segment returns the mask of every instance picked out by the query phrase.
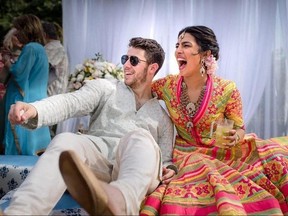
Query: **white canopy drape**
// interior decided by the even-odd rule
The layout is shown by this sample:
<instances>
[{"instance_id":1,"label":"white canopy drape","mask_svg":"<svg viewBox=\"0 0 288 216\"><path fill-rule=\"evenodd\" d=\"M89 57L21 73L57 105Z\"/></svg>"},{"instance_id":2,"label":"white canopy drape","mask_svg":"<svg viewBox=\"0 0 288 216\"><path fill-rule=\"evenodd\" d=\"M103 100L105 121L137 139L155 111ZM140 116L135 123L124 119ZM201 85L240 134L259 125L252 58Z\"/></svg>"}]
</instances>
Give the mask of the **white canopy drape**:
<instances>
[{"instance_id":1,"label":"white canopy drape","mask_svg":"<svg viewBox=\"0 0 288 216\"><path fill-rule=\"evenodd\" d=\"M162 45L166 53L166 59L163 67L155 78L159 78L172 73L177 73L177 67L174 55L175 45L178 33L182 28L192 25L205 25L213 29L218 39L220 47L220 57L218 75L235 81L242 95L244 110L244 117L248 132L254 132L262 138L287 135L288 131L288 97L286 93L288 89L287 83L288 47L288 0L168 0L63 0L63 18L64 44L69 55L71 73L76 64L82 63L84 59L94 57L95 53L100 52L106 60L116 63L120 63L120 56L126 52L129 39L135 36L147 37L155 39Z\"/></svg>"}]
</instances>

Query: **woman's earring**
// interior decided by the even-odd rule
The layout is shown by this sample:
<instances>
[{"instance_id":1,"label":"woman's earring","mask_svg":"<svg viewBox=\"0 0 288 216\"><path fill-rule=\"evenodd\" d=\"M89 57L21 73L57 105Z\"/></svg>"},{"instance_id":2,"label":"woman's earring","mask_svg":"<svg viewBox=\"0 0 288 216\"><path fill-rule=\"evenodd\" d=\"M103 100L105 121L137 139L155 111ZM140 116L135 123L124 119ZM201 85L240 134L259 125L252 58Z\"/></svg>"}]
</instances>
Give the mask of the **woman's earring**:
<instances>
[{"instance_id":1,"label":"woman's earring","mask_svg":"<svg viewBox=\"0 0 288 216\"><path fill-rule=\"evenodd\" d=\"M202 77L203 77L205 72L206 72L205 67L205 61L203 57L201 60L201 65L200 72Z\"/></svg>"}]
</instances>

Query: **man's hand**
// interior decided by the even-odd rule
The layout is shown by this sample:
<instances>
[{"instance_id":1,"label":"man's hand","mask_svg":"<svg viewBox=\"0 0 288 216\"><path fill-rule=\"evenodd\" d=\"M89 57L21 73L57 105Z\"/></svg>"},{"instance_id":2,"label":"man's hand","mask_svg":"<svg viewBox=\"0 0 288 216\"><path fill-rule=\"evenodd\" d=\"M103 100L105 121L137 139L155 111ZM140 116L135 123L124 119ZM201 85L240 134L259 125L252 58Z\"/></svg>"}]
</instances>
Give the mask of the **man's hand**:
<instances>
[{"instance_id":1,"label":"man's hand","mask_svg":"<svg viewBox=\"0 0 288 216\"><path fill-rule=\"evenodd\" d=\"M162 169L162 184L169 184L174 177L175 175L175 171L171 169L166 169L168 168L164 167Z\"/></svg>"},{"instance_id":2,"label":"man's hand","mask_svg":"<svg viewBox=\"0 0 288 216\"><path fill-rule=\"evenodd\" d=\"M31 105L27 103L21 102L16 102L16 104L11 105L8 116L8 118L12 125L13 124L20 124L27 123L28 120L37 116L37 111L34 106Z\"/></svg>"}]
</instances>

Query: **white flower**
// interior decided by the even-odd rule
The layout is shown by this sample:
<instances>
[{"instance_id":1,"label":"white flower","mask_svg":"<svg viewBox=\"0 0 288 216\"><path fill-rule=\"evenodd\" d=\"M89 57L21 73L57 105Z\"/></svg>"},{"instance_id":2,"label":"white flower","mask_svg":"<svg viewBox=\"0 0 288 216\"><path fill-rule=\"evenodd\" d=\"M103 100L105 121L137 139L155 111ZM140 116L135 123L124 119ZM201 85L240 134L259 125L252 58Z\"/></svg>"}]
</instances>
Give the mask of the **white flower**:
<instances>
[{"instance_id":1,"label":"white flower","mask_svg":"<svg viewBox=\"0 0 288 216\"><path fill-rule=\"evenodd\" d=\"M100 70L101 71L105 70L105 62L95 62L96 69Z\"/></svg>"},{"instance_id":2,"label":"white flower","mask_svg":"<svg viewBox=\"0 0 288 216\"><path fill-rule=\"evenodd\" d=\"M110 74L106 74L105 78L108 79L114 79L114 77Z\"/></svg>"},{"instance_id":3,"label":"white flower","mask_svg":"<svg viewBox=\"0 0 288 216\"><path fill-rule=\"evenodd\" d=\"M84 77L84 74L81 73L77 75L76 82L80 82L83 81Z\"/></svg>"},{"instance_id":4,"label":"white flower","mask_svg":"<svg viewBox=\"0 0 288 216\"><path fill-rule=\"evenodd\" d=\"M77 81L76 77L73 76L70 81L72 82L76 82Z\"/></svg>"},{"instance_id":5,"label":"white flower","mask_svg":"<svg viewBox=\"0 0 288 216\"><path fill-rule=\"evenodd\" d=\"M102 77L102 72L100 70L96 69L92 74L92 77L95 79L101 77Z\"/></svg>"},{"instance_id":6,"label":"white flower","mask_svg":"<svg viewBox=\"0 0 288 216\"><path fill-rule=\"evenodd\" d=\"M112 73L116 68L116 65L112 64L113 63L106 62L107 64L106 65L108 72Z\"/></svg>"},{"instance_id":7,"label":"white flower","mask_svg":"<svg viewBox=\"0 0 288 216\"><path fill-rule=\"evenodd\" d=\"M96 59L86 59L82 64L78 64L75 66L75 70L73 74L70 74L68 87L70 91L73 91L78 89L82 87L86 81L99 78L112 79L116 79L121 80L124 78L124 74L122 68L112 63L105 61L104 60L100 54L98 54L100 53L96 54Z\"/></svg>"},{"instance_id":8,"label":"white flower","mask_svg":"<svg viewBox=\"0 0 288 216\"><path fill-rule=\"evenodd\" d=\"M82 87L82 84L79 82L77 82L73 84L74 89L77 90L81 87Z\"/></svg>"},{"instance_id":9,"label":"white flower","mask_svg":"<svg viewBox=\"0 0 288 216\"><path fill-rule=\"evenodd\" d=\"M76 70L79 71L83 70L84 68L85 67L81 64L77 64L75 67Z\"/></svg>"}]
</instances>

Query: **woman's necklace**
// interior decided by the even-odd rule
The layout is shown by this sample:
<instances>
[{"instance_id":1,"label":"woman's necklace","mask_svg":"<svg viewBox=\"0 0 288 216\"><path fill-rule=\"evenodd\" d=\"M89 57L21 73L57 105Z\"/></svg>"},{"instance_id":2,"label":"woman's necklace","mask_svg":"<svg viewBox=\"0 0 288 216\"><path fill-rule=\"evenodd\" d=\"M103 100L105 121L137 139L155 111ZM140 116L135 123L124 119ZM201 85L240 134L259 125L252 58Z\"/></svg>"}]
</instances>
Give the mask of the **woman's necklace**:
<instances>
[{"instance_id":1,"label":"woman's necklace","mask_svg":"<svg viewBox=\"0 0 288 216\"><path fill-rule=\"evenodd\" d=\"M193 118L198 110L201 104L205 94L206 86L206 85L203 86L201 90L200 94L196 102L194 103L190 101L188 94L188 90L187 86L185 82L182 82L182 86L181 84L182 89L182 93L180 98L181 100L181 104L182 108L186 110L190 118Z\"/></svg>"}]
</instances>

